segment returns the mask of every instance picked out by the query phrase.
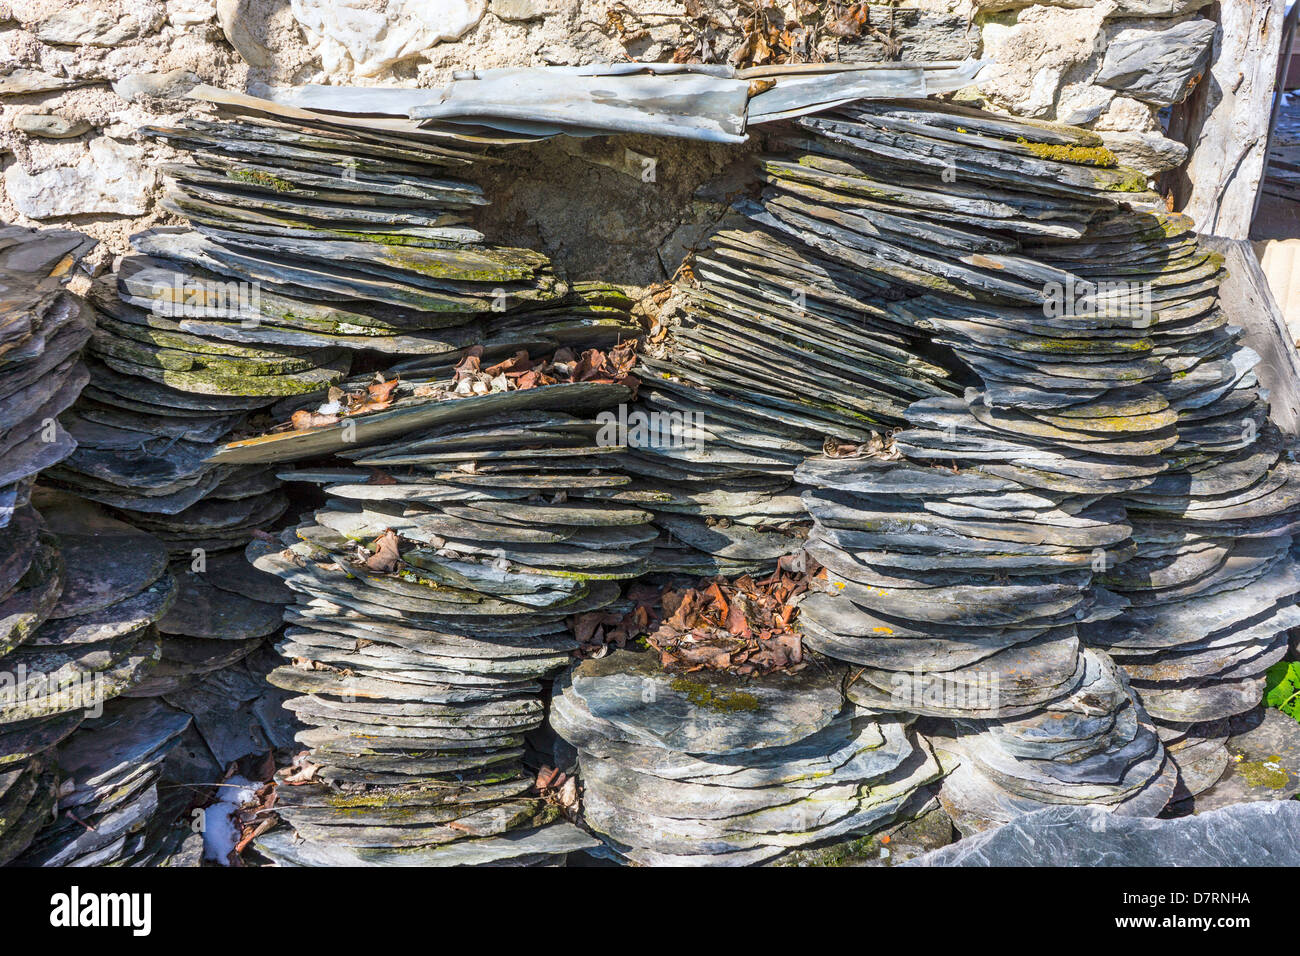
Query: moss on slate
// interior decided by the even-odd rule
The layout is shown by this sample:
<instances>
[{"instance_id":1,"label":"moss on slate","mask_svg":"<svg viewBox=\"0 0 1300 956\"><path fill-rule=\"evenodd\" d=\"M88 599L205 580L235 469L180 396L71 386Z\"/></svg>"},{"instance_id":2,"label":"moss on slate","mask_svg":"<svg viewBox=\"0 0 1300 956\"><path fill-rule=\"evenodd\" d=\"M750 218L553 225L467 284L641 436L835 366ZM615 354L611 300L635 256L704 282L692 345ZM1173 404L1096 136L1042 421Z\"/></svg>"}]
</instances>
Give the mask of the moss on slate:
<instances>
[{"instance_id":1,"label":"moss on slate","mask_svg":"<svg viewBox=\"0 0 1300 956\"><path fill-rule=\"evenodd\" d=\"M265 171L250 169L234 169L227 172L228 177L244 183L259 185L273 190L277 192L286 192L293 191L295 187L290 182Z\"/></svg>"},{"instance_id":2,"label":"moss on slate","mask_svg":"<svg viewBox=\"0 0 1300 956\"><path fill-rule=\"evenodd\" d=\"M1244 761L1236 765L1236 772L1251 786L1277 790L1284 789L1288 784L1290 778L1288 772L1279 766L1262 761Z\"/></svg>"},{"instance_id":3,"label":"moss on slate","mask_svg":"<svg viewBox=\"0 0 1300 956\"><path fill-rule=\"evenodd\" d=\"M685 695L693 705L722 713L752 712L759 710L759 701L754 695L741 691L730 693L719 693L704 685L680 677L673 680L670 685L672 689Z\"/></svg>"},{"instance_id":4,"label":"moss on slate","mask_svg":"<svg viewBox=\"0 0 1300 956\"><path fill-rule=\"evenodd\" d=\"M1098 181L1097 185L1104 190L1121 192L1136 193L1144 192L1148 189L1145 175L1135 170L1128 169L1123 171L1120 179L1115 181Z\"/></svg>"},{"instance_id":5,"label":"moss on slate","mask_svg":"<svg viewBox=\"0 0 1300 956\"><path fill-rule=\"evenodd\" d=\"M1057 145L1031 141L1023 137L1018 137L1016 142L1026 147L1038 158L1062 162L1081 163L1109 169L1119 164L1113 152L1103 146Z\"/></svg>"}]
</instances>

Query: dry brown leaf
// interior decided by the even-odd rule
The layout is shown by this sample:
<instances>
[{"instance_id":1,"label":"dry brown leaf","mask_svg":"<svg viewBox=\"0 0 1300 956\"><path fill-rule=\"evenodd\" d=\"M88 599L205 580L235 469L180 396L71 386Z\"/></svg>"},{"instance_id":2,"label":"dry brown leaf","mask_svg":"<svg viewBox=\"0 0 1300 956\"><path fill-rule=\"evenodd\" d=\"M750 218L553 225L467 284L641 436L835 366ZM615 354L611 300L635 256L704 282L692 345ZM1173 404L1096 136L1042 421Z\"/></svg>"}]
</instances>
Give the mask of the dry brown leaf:
<instances>
[{"instance_id":1,"label":"dry brown leaf","mask_svg":"<svg viewBox=\"0 0 1300 956\"><path fill-rule=\"evenodd\" d=\"M809 589L809 581L826 573L816 562L802 552L780 558L775 572L760 581L746 574L731 581L721 578L702 581L694 588L660 591L645 584L630 586L626 596L637 605L620 619L605 613L598 618L581 615L570 619L570 625L585 643L582 656L598 656L590 651L599 641L601 652L643 637L647 647L656 652L662 667L689 672L699 670L724 670L744 675L797 670L804 665L801 637L793 627L798 609L794 601Z\"/></svg>"},{"instance_id":2,"label":"dry brown leaf","mask_svg":"<svg viewBox=\"0 0 1300 956\"><path fill-rule=\"evenodd\" d=\"M401 560L398 544L399 540L398 535L390 529L386 529L375 541L372 555L366 559L365 564L368 569L380 573L391 573L397 568Z\"/></svg>"}]
</instances>

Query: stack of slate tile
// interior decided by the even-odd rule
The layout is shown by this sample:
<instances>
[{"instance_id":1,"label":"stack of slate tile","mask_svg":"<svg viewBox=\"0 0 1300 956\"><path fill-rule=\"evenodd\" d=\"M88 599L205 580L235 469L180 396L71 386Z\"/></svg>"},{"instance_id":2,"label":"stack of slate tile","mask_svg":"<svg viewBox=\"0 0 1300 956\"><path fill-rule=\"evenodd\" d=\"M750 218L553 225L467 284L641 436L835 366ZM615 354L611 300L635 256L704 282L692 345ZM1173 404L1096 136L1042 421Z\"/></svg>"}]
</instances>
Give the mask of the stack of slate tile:
<instances>
[{"instance_id":1,"label":"stack of slate tile","mask_svg":"<svg viewBox=\"0 0 1300 956\"><path fill-rule=\"evenodd\" d=\"M91 360L92 379L83 398L63 419L70 432L78 437L79 447L72 459L53 471L51 478L60 485L113 508L163 539L174 556L191 559L194 548L213 550L241 545L260 523L277 519L287 506L272 477L261 470L212 469L205 460L215 443L239 426L263 400L195 395L160 384L121 375Z\"/></svg>"},{"instance_id":2,"label":"stack of slate tile","mask_svg":"<svg viewBox=\"0 0 1300 956\"><path fill-rule=\"evenodd\" d=\"M940 792L946 808L962 831L982 829L1042 803L1107 803L1121 812L1157 814L1173 793L1175 774L1150 721L1107 655L1080 646L1078 622L1116 613L1115 601L1089 587L1095 553L1127 538L1122 506L1069 515L1023 486L971 468L954 471L901 461L812 459L797 473L801 481L818 486L804 495L816 523L807 550L827 567L827 589L802 603L799 615L806 646L862 666L847 695L853 703L945 718L925 725L941 750L961 758Z\"/></svg>"},{"instance_id":3,"label":"stack of slate tile","mask_svg":"<svg viewBox=\"0 0 1300 956\"><path fill-rule=\"evenodd\" d=\"M96 359L88 398L65 421L83 448L55 473L65 485L128 513L133 521L161 536L177 555L234 548L282 515L288 506L277 481L267 468L219 466L208 460L213 450L247 427L247 415L284 397L320 393L346 376L356 351L452 356L475 344L502 349L552 347L576 330L602 329L609 310L571 295L540 253L485 245L481 234L464 225L466 211L485 202L479 187L446 177L448 172L481 158L482 148L445 137L391 144L385 136L335 128L327 116L303 112L294 122L249 113L230 120L187 120L182 127L149 131L188 152L189 162L165 167L172 183L166 207L188 218L191 226L150 229L131 238L136 254L123 260L113 288L97 287L98 326L90 348Z\"/></svg>"},{"instance_id":4,"label":"stack of slate tile","mask_svg":"<svg viewBox=\"0 0 1300 956\"><path fill-rule=\"evenodd\" d=\"M92 290L99 321L92 343L91 385L64 423L81 446L52 476L62 485L111 507L167 544L181 594L162 622L163 661L135 694L160 696L197 714L195 729L223 770L239 741L277 743L284 728L260 717L251 732L227 733L228 726L258 717L239 677L256 649L281 626L284 589L247 565L241 550L255 532L276 525L289 507L281 482L269 464L213 461L217 448L267 426L263 413L280 400L323 404L326 388L342 382L358 352L452 362L474 344L496 351L554 349L579 340L611 344L632 328L625 295L595 283L573 291L556 279L545 257L535 252L491 246L465 222L467 213L485 202L480 187L447 177L472 162L489 162L476 136L413 136L395 143L386 135L339 127L330 116L300 112L290 121L253 110L215 119L189 119L179 128L148 130L188 153L186 163L169 165L168 209L188 219L189 227L154 229L138 234L115 276ZM229 699L224 718L214 706L214 696Z\"/></svg>"},{"instance_id":5,"label":"stack of slate tile","mask_svg":"<svg viewBox=\"0 0 1300 956\"><path fill-rule=\"evenodd\" d=\"M143 725L103 716L106 705L140 682L158 660L160 641L156 623L174 599L175 583L168 573L165 548L157 540L73 496L39 488L32 503L44 522L49 556L34 559L27 580L44 564L47 580L60 583L38 620L9 631L8 652L0 661L7 679L0 697L0 749L7 779L6 798L21 800L23 767L47 766L50 784L59 779L57 821L43 829L22 861L33 864L113 862L160 850L154 841L144 840L144 831L153 821L158 802L151 781L115 767L64 762L65 751L79 749L89 734L89 753L135 744ZM0 834L5 859L23 850L21 835L35 836L29 826L44 824L56 805L52 802L32 821L33 802L24 813L4 814L16 829ZM171 733L149 738L147 750L161 761L188 717ZM90 816L102 820L91 836L83 825ZM28 792L33 801L45 791Z\"/></svg>"},{"instance_id":6,"label":"stack of slate tile","mask_svg":"<svg viewBox=\"0 0 1300 956\"><path fill-rule=\"evenodd\" d=\"M1229 764L1227 720L1260 705L1267 668L1287 654L1289 629L1300 625L1300 584L1291 539L1300 525L1300 472L1277 428L1268 420L1266 398L1252 369L1259 357L1239 342L1241 331L1218 304L1218 287L1223 277L1220 257L1198 245L1191 233L1177 232L1136 247L1134 242L1108 238L1097 243L1093 253L1126 264L1123 273L1155 287L1152 355L1169 373L1154 386L1176 416L1177 443L1161 453L1168 467L1154 480L1121 496L1133 525L1134 557L1098 577L1131 605L1123 615L1085 627L1085 640L1107 650L1126 671L1182 773L1177 800L1209 788Z\"/></svg>"},{"instance_id":7,"label":"stack of slate tile","mask_svg":"<svg viewBox=\"0 0 1300 956\"><path fill-rule=\"evenodd\" d=\"M945 779L939 798L958 829L967 834L1006 823L1015 817L1048 804L1101 805L1120 815L1156 816L1174 795L1179 771L1167 755L1156 728L1128 686L1125 675L1104 652L1089 648L1083 652L1084 678L1073 693L1023 717L992 721L954 720L949 726L933 725L933 746L959 756L958 764Z\"/></svg>"},{"instance_id":8,"label":"stack of slate tile","mask_svg":"<svg viewBox=\"0 0 1300 956\"><path fill-rule=\"evenodd\" d=\"M752 865L774 860L791 851L874 830L924 812L935 800L929 787L942 773L929 746L912 732L909 717L844 704L844 669L819 663L793 674L782 673L754 682L716 671L678 675L664 671L652 654L620 651L600 659L584 661L558 684L551 715L553 729L577 749L582 780L584 820L616 858L643 865Z\"/></svg>"},{"instance_id":9,"label":"stack of slate tile","mask_svg":"<svg viewBox=\"0 0 1300 956\"><path fill-rule=\"evenodd\" d=\"M105 865L134 866L166 865L193 833L183 821L160 812L159 780L164 761L190 722L190 717L157 701L122 699L109 702L101 716L88 720L58 748L56 760L61 780L58 796L56 821L42 830L16 864L31 866L82 866Z\"/></svg>"},{"instance_id":10,"label":"stack of slate tile","mask_svg":"<svg viewBox=\"0 0 1300 956\"><path fill-rule=\"evenodd\" d=\"M872 456L812 458L796 473L815 524L807 550L828 568L827 591L804 602L800 617L809 646L865 668L847 692L859 704L926 714L962 764L944 785L944 797L964 829L977 829L1038 803L1098 801L1125 812L1155 814L1172 794L1174 772L1149 716L1104 653L1082 650L1080 627L1107 628L1128 604L1096 580L1137 553L1123 499L1157 481L1179 439L1177 411L1158 385L1171 377L1153 333L1153 312L1180 304L1179 286L1194 286L1216 270L1203 256L1171 256L1162 244L1186 226L1158 209L1132 172L1116 167L1093 133L1061 126L1011 120L943 103L871 103L797 121L805 133L785 140L795 154L767 163L769 190L745 209L753 218L884 284L881 309L957 357L974 375L963 395L923 398L906 409L907 427ZM1127 256L1103 247L1107 238L1130 246Z\"/></svg>"},{"instance_id":11,"label":"stack of slate tile","mask_svg":"<svg viewBox=\"0 0 1300 956\"><path fill-rule=\"evenodd\" d=\"M900 423L909 403L955 390L946 367L926 357L922 338L878 306L883 284L767 229L733 215L711 236L675 289L675 297L662 318L664 341L641 359L641 376L647 381L636 408L673 441L646 441L630 455L627 466L655 495L648 502L665 534L656 553L656 567L667 572L732 575L771 568L778 557L798 549L803 533L804 510L791 486L792 471L805 457L821 452L826 436L866 446Z\"/></svg>"},{"instance_id":12,"label":"stack of slate tile","mask_svg":"<svg viewBox=\"0 0 1300 956\"><path fill-rule=\"evenodd\" d=\"M152 539L161 542L171 559L169 579L177 586L177 598L157 624L163 638L161 663L131 693L139 697L171 694L247 656L280 626L280 608L274 595L263 594L276 583L249 571L241 550L255 530L279 519L289 505L272 468L211 466L207 460L218 442L246 420L250 399L185 391L92 363L92 378L86 394L62 420L79 442L78 450L51 474L59 485L111 508Z\"/></svg>"},{"instance_id":13,"label":"stack of slate tile","mask_svg":"<svg viewBox=\"0 0 1300 956\"><path fill-rule=\"evenodd\" d=\"M183 290L215 278L256 284L256 315L180 321L180 329L228 342L408 355L446 356L476 345L488 350L547 349L578 343L595 344L609 316L595 303L573 299L542 253L487 244L482 234L466 224L473 209L488 202L479 186L448 177L473 163L496 163L484 146L518 141L488 136L408 133L398 137L350 125L329 114L294 111L291 119L227 105L235 116L217 121L190 119L178 128L152 130L190 154L191 164L167 166L173 188L164 204L190 221L194 231L148 233L136 245L145 255L139 276L127 278L128 300L145 305L157 284Z\"/></svg>"},{"instance_id":14,"label":"stack of slate tile","mask_svg":"<svg viewBox=\"0 0 1300 956\"><path fill-rule=\"evenodd\" d=\"M629 400L630 389L614 383L572 382L465 397L414 393L422 387L405 381L390 408L310 430L276 434L227 449L235 457L339 456L343 464L302 464L284 478L321 484L328 504L286 535L283 551L256 541L248 549L256 567L281 577L295 593L280 651L289 662L271 673L271 682L297 695L286 704L309 729L297 735L314 773L309 783L281 787L276 811L294 828L259 838L259 849L279 862L447 865L468 862L544 862L593 843L567 824L551 823L559 810L531 791L534 775L523 770L524 736L543 721L542 679L564 665L577 644L565 619L574 614L622 607L619 582L643 573L655 534L648 512L618 499L629 479L616 468L623 447L598 444L595 414Z\"/></svg>"},{"instance_id":15,"label":"stack of slate tile","mask_svg":"<svg viewBox=\"0 0 1300 956\"><path fill-rule=\"evenodd\" d=\"M270 467L215 467L207 460L219 443L246 425L248 417L286 391L315 388L346 371L346 362L325 378L303 365L278 364L280 356L230 358L235 365L226 369L225 344L171 328L166 298L155 300L151 310L141 297L132 302L127 281L139 260L127 259L117 278L117 290L101 281L91 292L98 326L89 346L91 380L78 404L61 418L79 448L49 475L53 482L108 507L165 544L181 595L160 625L164 637L162 662L136 694L161 695L240 659L278 627L278 608L247 600L221 587L233 563L244 576L241 550L254 532L280 519L289 503ZM173 287L160 285L153 292L170 296Z\"/></svg>"},{"instance_id":16,"label":"stack of slate tile","mask_svg":"<svg viewBox=\"0 0 1300 956\"><path fill-rule=\"evenodd\" d=\"M44 672L29 672L30 667L52 664L27 647L51 615L57 613L67 578L57 539L31 501L37 473L67 456L76 445L54 418L76 399L87 378L79 355L92 329L83 301L62 288L77 261L93 244L81 233L59 230L39 231L3 225L0 229L0 865L9 862L29 844L54 807L57 779L49 751L76 728L85 716L79 708L65 706L74 695L46 685ZM75 653L63 662L75 669Z\"/></svg>"},{"instance_id":17,"label":"stack of slate tile","mask_svg":"<svg viewBox=\"0 0 1300 956\"><path fill-rule=\"evenodd\" d=\"M96 330L89 346L91 379L80 401L61 421L78 442L78 450L49 475L62 486L117 510L133 523L161 538L175 557L191 560L197 548L207 553L241 547L255 529L280 518L288 503L269 469L212 467L206 460L216 446L244 425L250 415L287 392L320 387L347 371L344 364L329 376L309 375L305 387L299 366L276 357L228 357L231 367L225 367L224 345L188 333L160 331L156 326L169 323L170 300L156 300L153 310L124 301L118 294L134 260L127 259L117 277L119 290L113 289L111 278L98 282L89 296L96 309Z\"/></svg>"},{"instance_id":18,"label":"stack of slate tile","mask_svg":"<svg viewBox=\"0 0 1300 956\"><path fill-rule=\"evenodd\" d=\"M0 504L5 520L21 505L22 488L35 474L67 457L76 444L54 419L76 400L88 377L79 355L92 330L85 304L62 288L78 258L94 244L84 234L61 230L37 231L21 227L0 225Z\"/></svg>"},{"instance_id":19,"label":"stack of slate tile","mask_svg":"<svg viewBox=\"0 0 1300 956\"><path fill-rule=\"evenodd\" d=\"M238 460L212 453L235 439L265 431L268 421L249 416L267 408L277 422L293 409L313 410L330 402L325 387L365 385L343 379L354 360L404 378L395 411L400 417L414 387L437 378L476 345L485 358L614 344L636 331L625 294L603 283L561 283L541 253L488 245L467 219L486 200L479 187L451 177L472 163L493 163L484 147L517 141L517 137L409 131L398 137L382 127L240 97L225 99L225 115L149 131L188 153L186 164L168 166L167 208L189 220L189 229L154 229L133 238L136 255L123 261L115 288L97 297L103 314L95 382L103 408L77 409L95 427L77 422L97 449L84 451L87 476L74 459L60 478L104 497L173 545L181 596L162 624L165 660L138 693L159 695L196 715L193 730L221 768L240 747L282 743L287 722L272 719L262 698L250 699L242 676L262 640L280 627L286 598L229 549L278 519L288 505L272 465L284 448ZM639 568L653 531L621 535L625 554L574 559L581 566ZM155 432L163 468L141 480L138 436L104 430L104 425ZM532 421L562 442L573 438L572 423L540 397ZM295 430L289 441L319 439L318 432ZM361 436L370 435L383 416L362 422ZM140 416L156 400L161 419ZM153 494L130 500L138 483ZM140 357L141 349L155 349L158 361ZM130 402L137 381L145 402ZM195 565L193 549L208 551ZM174 421L177 408L192 416Z\"/></svg>"},{"instance_id":20,"label":"stack of slate tile","mask_svg":"<svg viewBox=\"0 0 1300 956\"><path fill-rule=\"evenodd\" d=\"M814 458L796 472L815 523L806 548L827 570L826 591L811 596L800 606L800 623L810 648L865 668L848 690L850 697L868 706L893 706L934 716L992 718L1025 715L1076 689L1084 673L1076 622L1090 609L1089 569L1094 549L1124 541L1128 533L1121 507L1073 516L1017 483L970 468L954 470L898 461Z\"/></svg>"}]
</instances>

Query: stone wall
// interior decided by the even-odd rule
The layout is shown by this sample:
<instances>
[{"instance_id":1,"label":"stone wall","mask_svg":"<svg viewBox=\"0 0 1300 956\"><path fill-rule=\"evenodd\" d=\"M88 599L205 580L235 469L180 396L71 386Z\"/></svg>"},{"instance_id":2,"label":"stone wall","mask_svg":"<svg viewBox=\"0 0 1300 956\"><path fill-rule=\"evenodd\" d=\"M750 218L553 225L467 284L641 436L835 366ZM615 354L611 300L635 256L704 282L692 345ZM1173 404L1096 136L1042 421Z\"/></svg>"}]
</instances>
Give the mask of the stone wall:
<instances>
[{"instance_id":1,"label":"stone wall","mask_svg":"<svg viewBox=\"0 0 1300 956\"><path fill-rule=\"evenodd\" d=\"M1122 159L1153 174L1183 161L1186 148L1160 135L1157 110L1186 95L1204 67L1213 24L1199 15L1207 0L934 0L849 6L799 0L762 8L712 0L90 0L0 1L0 148L4 149L0 218L18 223L69 225L102 240L93 267L104 269L137 229L169 219L156 205L163 187L160 165L177 157L166 147L138 133L143 125L171 122L196 108L181 97L197 81L242 90L261 84L311 83L436 86L458 68L580 63L632 58L756 62L791 51L803 59L956 59L979 55L991 61L979 84L960 96L1027 117L1063 120L1097 129ZM515 166L520 182L498 172L491 222L506 240L528 241L584 273L641 285L661 276L717 205L701 208L693 187L744 155L742 149L647 143L546 144ZM626 148L657 151L658 182L645 184L621 169ZM576 204L588 201L592 188L602 190L602 230L595 236Z\"/></svg>"}]
</instances>

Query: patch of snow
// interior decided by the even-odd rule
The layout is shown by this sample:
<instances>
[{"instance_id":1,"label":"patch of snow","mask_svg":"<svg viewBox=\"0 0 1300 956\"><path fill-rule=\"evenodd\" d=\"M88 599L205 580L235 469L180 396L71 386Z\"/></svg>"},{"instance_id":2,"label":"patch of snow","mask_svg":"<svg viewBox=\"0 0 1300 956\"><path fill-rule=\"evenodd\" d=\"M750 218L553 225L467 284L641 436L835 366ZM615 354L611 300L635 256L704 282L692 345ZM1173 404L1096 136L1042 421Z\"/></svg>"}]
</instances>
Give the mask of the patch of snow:
<instances>
[{"instance_id":1,"label":"patch of snow","mask_svg":"<svg viewBox=\"0 0 1300 956\"><path fill-rule=\"evenodd\" d=\"M244 804L254 799L258 790L263 784L248 780L241 776L232 776L219 787L219 801L204 809L204 852L203 857L205 861L217 863L224 866L229 865L231 856L239 837L239 830L234 818L236 811Z\"/></svg>"}]
</instances>

